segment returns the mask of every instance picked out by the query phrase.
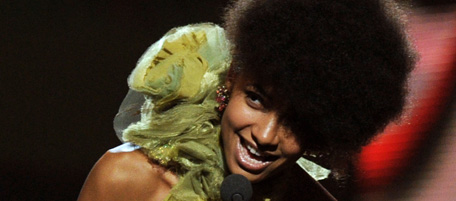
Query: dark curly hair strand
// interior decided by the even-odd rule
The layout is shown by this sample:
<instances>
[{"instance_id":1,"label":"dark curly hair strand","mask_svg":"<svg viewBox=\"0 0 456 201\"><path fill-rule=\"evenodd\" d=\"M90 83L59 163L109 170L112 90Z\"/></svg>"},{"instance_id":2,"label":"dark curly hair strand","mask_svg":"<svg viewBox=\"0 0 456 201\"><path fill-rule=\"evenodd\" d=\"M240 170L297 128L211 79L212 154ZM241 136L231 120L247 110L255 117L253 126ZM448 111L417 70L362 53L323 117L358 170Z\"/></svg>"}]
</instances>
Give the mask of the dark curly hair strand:
<instances>
[{"instance_id":1,"label":"dark curly hair strand","mask_svg":"<svg viewBox=\"0 0 456 201\"><path fill-rule=\"evenodd\" d=\"M400 11L394 2L377 0L246 0L234 2L227 12L225 18L225 26L228 37L233 44L233 55L232 72L236 73L235 79L240 77L273 90L276 105L281 121L300 137L307 147L316 150L347 151L357 151L377 133L383 130L388 123L398 117L404 105L406 92L406 80L415 62L414 55L406 37L401 19Z\"/></svg>"}]
</instances>

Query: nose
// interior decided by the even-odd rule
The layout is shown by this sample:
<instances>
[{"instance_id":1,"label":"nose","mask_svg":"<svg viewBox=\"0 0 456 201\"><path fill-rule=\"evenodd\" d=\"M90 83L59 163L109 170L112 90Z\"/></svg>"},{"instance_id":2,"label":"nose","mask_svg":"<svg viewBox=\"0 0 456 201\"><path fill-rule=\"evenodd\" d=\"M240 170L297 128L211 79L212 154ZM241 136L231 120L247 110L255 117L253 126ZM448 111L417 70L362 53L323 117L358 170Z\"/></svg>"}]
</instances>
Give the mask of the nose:
<instances>
[{"instance_id":1,"label":"nose","mask_svg":"<svg viewBox=\"0 0 456 201\"><path fill-rule=\"evenodd\" d=\"M280 125L278 124L276 116L271 114L272 115L265 115L264 117L257 119L256 123L252 130L252 137L255 142L260 150L265 151L272 151L276 149L279 143L279 139L278 135L280 130Z\"/></svg>"}]
</instances>

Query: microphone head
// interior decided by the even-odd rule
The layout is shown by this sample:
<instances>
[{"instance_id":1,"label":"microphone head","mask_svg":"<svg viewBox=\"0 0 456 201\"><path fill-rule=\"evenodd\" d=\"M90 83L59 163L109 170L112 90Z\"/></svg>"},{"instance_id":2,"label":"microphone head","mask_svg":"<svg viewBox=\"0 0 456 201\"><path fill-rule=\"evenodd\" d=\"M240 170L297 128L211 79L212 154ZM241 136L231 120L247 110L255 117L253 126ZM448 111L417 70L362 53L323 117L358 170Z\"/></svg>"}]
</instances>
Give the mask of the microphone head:
<instances>
[{"instance_id":1,"label":"microphone head","mask_svg":"<svg viewBox=\"0 0 456 201\"><path fill-rule=\"evenodd\" d=\"M245 177L241 175L237 174L232 174L225 178L221 185L221 197L223 201L249 201L251 198L253 193L252 186L249 180Z\"/></svg>"}]
</instances>

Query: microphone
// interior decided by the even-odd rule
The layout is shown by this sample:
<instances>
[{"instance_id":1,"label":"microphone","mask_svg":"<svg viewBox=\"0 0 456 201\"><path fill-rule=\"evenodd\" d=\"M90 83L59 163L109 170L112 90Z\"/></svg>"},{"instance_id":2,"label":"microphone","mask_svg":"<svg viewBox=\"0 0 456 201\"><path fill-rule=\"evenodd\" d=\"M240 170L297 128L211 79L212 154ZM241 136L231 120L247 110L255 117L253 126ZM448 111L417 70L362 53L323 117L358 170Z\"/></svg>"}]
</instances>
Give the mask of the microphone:
<instances>
[{"instance_id":1,"label":"microphone","mask_svg":"<svg viewBox=\"0 0 456 201\"><path fill-rule=\"evenodd\" d=\"M221 185L221 197L223 201L249 201L251 198L253 193L252 186L249 180L245 177L241 175L237 174L234 174L227 176L223 181Z\"/></svg>"}]
</instances>

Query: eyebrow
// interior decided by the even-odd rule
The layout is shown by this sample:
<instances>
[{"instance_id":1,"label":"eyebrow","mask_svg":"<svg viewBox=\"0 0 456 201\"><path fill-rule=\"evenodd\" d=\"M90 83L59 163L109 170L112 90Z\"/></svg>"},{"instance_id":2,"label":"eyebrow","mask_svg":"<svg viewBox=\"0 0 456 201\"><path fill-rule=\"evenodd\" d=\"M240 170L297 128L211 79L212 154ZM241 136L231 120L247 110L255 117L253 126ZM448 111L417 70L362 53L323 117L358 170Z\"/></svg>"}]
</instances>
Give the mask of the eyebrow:
<instances>
[{"instance_id":1,"label":"eyebrow","mask_svg":"<svg viewBox=\"0 0 456 201\"><path fill-rule=\"evenodd\" d=\"M272 96L269 95L265 89L261 86L257 84L250 84L246 86L249 87L253 87L254 90L258 93L265 98L270 101L272 100Z\"/></svg>"}]
</instances>

